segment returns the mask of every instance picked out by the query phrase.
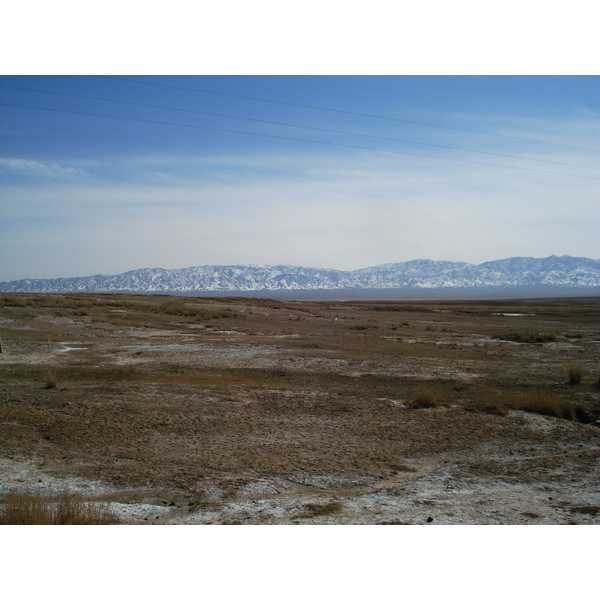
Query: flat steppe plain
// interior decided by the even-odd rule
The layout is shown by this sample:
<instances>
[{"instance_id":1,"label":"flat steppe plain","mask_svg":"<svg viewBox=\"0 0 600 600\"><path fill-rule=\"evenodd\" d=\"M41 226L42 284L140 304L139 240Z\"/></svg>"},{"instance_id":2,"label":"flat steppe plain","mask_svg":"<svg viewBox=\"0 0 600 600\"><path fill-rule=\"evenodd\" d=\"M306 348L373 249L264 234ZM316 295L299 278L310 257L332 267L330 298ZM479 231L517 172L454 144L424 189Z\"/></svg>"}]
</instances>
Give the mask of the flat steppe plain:
<instances>
[{"instance_id":1,"label":"flat steppe plain","mask_svg":"<svg viewBox=\"0 0 600 600\"><path fill-rule=\"evenodd\" d=\"M467 301L344 302L94 294L0 294L0 493L16 490L55 492L68 489L110 506L121 523L171 524L600 524L600 298Z\"/></svg>"}]
</instances>

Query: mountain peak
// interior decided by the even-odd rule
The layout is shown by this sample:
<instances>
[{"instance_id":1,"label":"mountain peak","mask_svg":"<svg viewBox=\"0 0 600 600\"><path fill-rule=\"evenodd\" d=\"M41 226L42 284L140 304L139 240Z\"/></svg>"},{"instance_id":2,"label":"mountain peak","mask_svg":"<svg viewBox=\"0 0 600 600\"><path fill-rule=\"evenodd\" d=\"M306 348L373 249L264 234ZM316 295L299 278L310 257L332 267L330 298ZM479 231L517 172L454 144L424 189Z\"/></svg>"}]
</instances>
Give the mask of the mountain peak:
<instances>
[{"instance_id":1,"label":"mountain peak","mask_svg":"<svg viewBox=\"0 0 600 600\"><path fill-rule=\"evenodd\" d=\"M208 265L178 269L144 268L112 276L98 275L83 277L48 279L27 279L0 283L0 292L150 292L252 291L269 290L381 289L410 288L485 288L501 286L531 285L590 287L600 287L600 260L581 257L551 255L543 258L515 257L475 264L442 260L418 259L403 262L382 264L353 271L283 265Z\"/></svg>"}]
</instances>

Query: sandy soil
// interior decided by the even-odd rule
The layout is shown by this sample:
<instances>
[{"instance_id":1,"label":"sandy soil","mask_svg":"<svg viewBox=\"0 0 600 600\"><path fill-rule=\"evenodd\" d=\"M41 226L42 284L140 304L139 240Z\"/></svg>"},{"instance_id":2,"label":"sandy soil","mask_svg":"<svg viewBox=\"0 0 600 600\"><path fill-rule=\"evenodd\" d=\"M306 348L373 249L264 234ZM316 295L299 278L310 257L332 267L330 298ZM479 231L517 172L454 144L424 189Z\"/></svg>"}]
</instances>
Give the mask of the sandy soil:
<instances>
[{"instance_id":1,"label":"sandy soil","mask_svg":"<svg viewBox=\"0 0 600 600\"><path fill-rule=\"evenodd\" d=\"M0 494L16 488L54 492L67 488L109 505L123 524L591 524L600 522L600 366L600 299L477 302L389 303L278 302L269 300L102 295L4 295L0 296ZM547 334L544 342L510 341L515 331ZM565 413L531 408L531 398L542 398L548 407L571 407ZM567 369L582 368L582 383L568 383ZM422 397L434 399L427 408L413 408Z\"/></svg>"}]
</instances>

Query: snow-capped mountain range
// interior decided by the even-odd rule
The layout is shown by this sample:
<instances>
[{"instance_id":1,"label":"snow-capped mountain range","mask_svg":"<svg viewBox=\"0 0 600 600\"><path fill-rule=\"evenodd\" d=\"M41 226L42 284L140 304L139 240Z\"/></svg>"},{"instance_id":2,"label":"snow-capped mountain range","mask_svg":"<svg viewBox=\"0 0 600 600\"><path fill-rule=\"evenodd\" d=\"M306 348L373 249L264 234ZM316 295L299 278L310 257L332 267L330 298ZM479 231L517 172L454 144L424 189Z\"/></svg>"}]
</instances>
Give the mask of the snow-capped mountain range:
<instances>
[{"instance_id":1,"label":"snow-capped mountain range","mask_svg":"<svg viewBox=\"0 0 600 600\"><path fill-rule=\"evenodd\" d=\"M416 288L486 288L502 286L529 286L600 287L600 259L553 255L545 258L515 257L482 263L477 265L464 262L438 261L425 259L379 265L353 271L285 266L252 265L202 266L178 269L144 268L113 276L100 275L81 277L50 279L27 279L0 283L0 292L171 292L293 290L338 290Z\"/></svg>"}]
</instances>

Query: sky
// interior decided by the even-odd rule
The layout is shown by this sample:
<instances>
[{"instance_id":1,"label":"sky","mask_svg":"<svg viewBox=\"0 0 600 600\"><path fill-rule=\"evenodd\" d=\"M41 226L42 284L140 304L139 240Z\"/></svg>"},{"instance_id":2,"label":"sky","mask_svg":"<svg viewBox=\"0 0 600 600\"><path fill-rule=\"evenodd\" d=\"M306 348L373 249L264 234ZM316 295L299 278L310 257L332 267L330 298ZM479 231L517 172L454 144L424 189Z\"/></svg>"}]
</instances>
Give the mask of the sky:
<instances>
[{"instance_id":1,"label":"sky","mask_svg":"<svg viewBox=\"0 0 600 600\"><path fill-rule=\"evenodd\" d=\"M596 76L139 76L7 76L0 76L0 280L113 274L144 267L177 268L210 264L283 264L351 270L379 264L425 258L476 263L513 256L571 255L598 258L600 167L600 78Z\"/></svg>"},{"instance_id":2,"label":"sky","mask_svg":"<svg viewBox=\"0 0 600 600\"><path fill-rule=\"evenodd\" d=\"M9 26L0 38L0 254L0 281L110 274L146 267L179 268L212 264L284 264L349 270L421 258L477 263L514 256L574 255L598 258L600 159L600 79L597 73L595 20L583 18L590 5L573 0L570 11L506 0L499 12L494 4L459 0L451 4L433 1L406 6L390 15L388 2L372 0L367 11L344 3L307 0L300 7L263 0L250 4L233 1L206 6L191 16L188 3L172 0L169 11L150 9L140 12L134 4L108 0L98 7L59 1L37 6L34 19L28 3L10 4L3 13Z\"/></svg>"}]
</instances>

